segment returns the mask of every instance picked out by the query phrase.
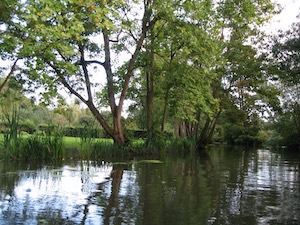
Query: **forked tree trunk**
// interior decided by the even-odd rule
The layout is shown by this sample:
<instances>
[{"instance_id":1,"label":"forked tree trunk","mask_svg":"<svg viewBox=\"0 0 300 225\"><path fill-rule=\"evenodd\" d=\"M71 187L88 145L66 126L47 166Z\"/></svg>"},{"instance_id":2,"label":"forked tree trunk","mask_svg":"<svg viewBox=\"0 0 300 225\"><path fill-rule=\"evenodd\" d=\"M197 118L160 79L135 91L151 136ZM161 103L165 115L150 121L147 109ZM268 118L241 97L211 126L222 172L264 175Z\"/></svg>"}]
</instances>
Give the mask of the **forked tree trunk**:
<instances>
[{"instance_id":1,"label":"forked tree trunk","mask_svg":"<svg viewBox=\"0 0 300 225\"><path fill-rule=\"evenodd\" d=\"M142 30L139 37L136 40L136 44L134 52L129 60L127 70L124 76L123 86L120 94L118 104L115 97L119 94L115 89L114 76L112 69L111 54L111 49L110 42L111 44L110 33L111 33L108 29L104 28L102 30L104 46L104 54L105 60L102 62L95 60L85 60L85 47L82 43L78 45L81 56L79 64L82 68L84 81L87 93L87 99L73 88L66 77L65 72L54 63L47 58L43 59L57 74L61 83L74 95L84 103L86 104L94 116L109 136L113 139L115 143L124 144L127 140L123 133L122 120L122 110L129 87L131 77L133 73L138 55L140 52L148 31L152 29L159 18L157 17L151 18L151 10L147 10L150 6L151 1L145 1L145 10L142 22ZM92 63L100 64L106 70L107 92L108 102L111 110L113 121L113 126L111 127L105 120L98 109L97 109L93 103L92 83L90 81L90 75L87 66Z\"/></svg>"},{"instance_id":2,"label":"forked tree trunk","mask_svg":"<svg viewBox=\"0 0 300 225\"><path fill-rule=\"evenodd\" d=\"M122 144L124 144L126 141L126 137L125 139L124 135L121 122L121 115L114 115L113 117L114 125L114 129L113 129L109 126L105 120L94 105L94 104L90 102L86 102L87 105L90 110L96 119L100 124L109 136L113 139L115 143Z\"/></svg>"},{"instance_id":3,"label":"forked tree trunk","mask_svg":"<svg viewBox=\"0 0 300 225\"><path fill-rule=\"evenodd\" d=\"M114 129L113 137L111 138L113 138L115 143L121 144L125 144L127 140L127 138L125 136L123 131L122 120L121 114L118 114L113 117Z\"/></svg>"},{"instance_id":4,"label":"forked tree trunk","mask_svg":"<svg viewBox=\"0 0 300 225\"><path fill-rule=\"evenodd\" d=\"M207 119L203 128L200 136L197 142L199 149L206 147L210 142L211 142L214 131L218 120L221 114L221 110L219 110L215 115L213 119L207 118Z\"/></svg>"}]
</instances>

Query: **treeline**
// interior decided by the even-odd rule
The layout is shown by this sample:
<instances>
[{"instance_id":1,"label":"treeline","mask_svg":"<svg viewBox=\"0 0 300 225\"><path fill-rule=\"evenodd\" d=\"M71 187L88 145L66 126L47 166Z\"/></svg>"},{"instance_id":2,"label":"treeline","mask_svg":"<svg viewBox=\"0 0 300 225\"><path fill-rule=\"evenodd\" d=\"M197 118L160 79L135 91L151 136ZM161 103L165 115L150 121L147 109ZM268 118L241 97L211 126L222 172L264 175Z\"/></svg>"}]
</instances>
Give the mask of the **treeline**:
<instances>
[{"instance_id":1,"label":"treeline","mask_svg":"<svg viewBox=\"0 0 300 225\"><path fill-rule=\"evenodd\" d=\"M79 137L88 136L94 138L110 138L104 131L103 129L95 128L91 128L87 126L75 127L71 126L67 126L61 127L53 125L37 125L37 126L30 122L25 123L21 122L18 125L18 131L20 135L35 134L51 134L57 131L60 135L70 137ZM142 130L126 130L126 133L130 139L146 139L147 137L147 132ZM0 122L0 133L4 133L8 132L10 128L10 124L6 122Z\"/></svg>"}]
</instances>

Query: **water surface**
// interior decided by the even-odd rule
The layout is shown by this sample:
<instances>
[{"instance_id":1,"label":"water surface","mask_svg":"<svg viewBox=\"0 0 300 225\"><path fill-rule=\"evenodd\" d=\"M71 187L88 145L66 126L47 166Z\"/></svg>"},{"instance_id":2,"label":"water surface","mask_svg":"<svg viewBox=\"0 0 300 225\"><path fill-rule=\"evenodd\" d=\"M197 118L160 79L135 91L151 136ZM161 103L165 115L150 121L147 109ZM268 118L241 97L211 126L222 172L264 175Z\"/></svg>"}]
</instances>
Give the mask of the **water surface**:
<instances>
[{"instance_id":1,"label":"water surface","mask_svg":"<svg viewBox=\"0 0 300 225\"><path fill-rule=\"evenodd\" d=\"M135 160L123 162L113 162L100 160L95 161L66 162L55 164L9 162L0 162L0 224L147 224L151 225L170 224L194 225L229 224L261 225L266 224L278 225L282 224L291 225L300 224L300 181L299 172L300 160L299 155L282 152L274 152L267 150L253 150L215 148L208 150L208 155L182 157L170 156L162 160Z\"/></svg>"}]
</instances>

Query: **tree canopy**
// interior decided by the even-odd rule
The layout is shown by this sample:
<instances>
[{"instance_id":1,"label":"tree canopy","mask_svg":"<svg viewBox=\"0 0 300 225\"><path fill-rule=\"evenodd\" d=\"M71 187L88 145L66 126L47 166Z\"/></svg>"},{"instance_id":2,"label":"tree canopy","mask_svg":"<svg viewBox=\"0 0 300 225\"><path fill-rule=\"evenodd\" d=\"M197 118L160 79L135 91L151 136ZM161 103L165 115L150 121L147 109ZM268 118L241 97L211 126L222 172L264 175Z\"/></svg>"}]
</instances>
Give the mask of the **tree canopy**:
<instances>
[{"instance_id":1,"label":"tree canopy","mask_svg":"<svg viewBox=\"0 0 300 225\"><path fill-rule=\"evenodd\" d=\"M52 97L59 95L62 89L73 95L88 107L92 114L107 133L117 143L123 144L128 140L123 130L122 117L126 98L131 98L136 106L140 105L141 116L147 118L147 130L151 135L159 126L161 131L165 131L167 121L175 126L175 133L195 138L204 143L209 142L226 101L230 101L246 114L247 121L254 112L258 113L264 101L268 106L277 104L274 94L275 90L268 85L268 78L263 66L263 59L249 42L250 39L258 39L260 26L274 14L274 6L270 0L218 0L143 0L116 1L68 0L6 0L1 3L1 20L0 55L3 60L10 60L19 64L18 72L29 88L42 87L44 100L47 104L52 101ZM101 109L103 105L110 107L112 123L108 121ZM16 70L13 65L10 75Z\"/></svg>"}]
</instances>

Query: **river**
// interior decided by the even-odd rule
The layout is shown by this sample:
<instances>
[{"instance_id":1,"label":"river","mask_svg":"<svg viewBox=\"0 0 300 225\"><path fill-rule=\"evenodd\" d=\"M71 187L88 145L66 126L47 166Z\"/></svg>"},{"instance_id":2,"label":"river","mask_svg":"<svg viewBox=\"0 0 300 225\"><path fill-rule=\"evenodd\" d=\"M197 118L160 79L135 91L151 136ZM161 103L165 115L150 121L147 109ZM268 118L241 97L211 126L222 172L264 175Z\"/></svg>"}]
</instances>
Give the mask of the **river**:
<instances>
[{"instance_id":1,"label":"river","mask_svg":"<svg viewBox=\"0 0 300 225\"><path fill-rule=\"evenodd\" d=\"M198 156L192 155L183 157L175 156L168 156L163 159L148 160L108 161L103 160L91 161L77 161L53 163L29 162L0 162L0 224L106 224L115 225L119 224L168 225L226 225L262 225L266 224L279 225L300 225L300 177L299 173L300 161L299 153L294 153L283 151L273 151L261 149L246 150L241 148L215 147L208 150L208 154Z\"/></svg>"}]
</instances>

